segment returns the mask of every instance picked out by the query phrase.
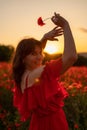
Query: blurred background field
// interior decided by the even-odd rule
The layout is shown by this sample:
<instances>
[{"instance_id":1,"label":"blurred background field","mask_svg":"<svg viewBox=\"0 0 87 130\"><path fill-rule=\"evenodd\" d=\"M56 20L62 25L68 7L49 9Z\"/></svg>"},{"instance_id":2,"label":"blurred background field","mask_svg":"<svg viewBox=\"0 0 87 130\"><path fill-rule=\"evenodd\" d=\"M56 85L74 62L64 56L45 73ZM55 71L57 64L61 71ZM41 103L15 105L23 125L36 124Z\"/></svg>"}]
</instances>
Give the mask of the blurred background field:
<instances>
[{"instance_id":1,"label":"blurred background field","mask_svg":"<svg viewBox=\"0 0 87 130\"><path fill-rule=\"evenodd\" d=\"M40 28L37 24L37 20L41 15L42 19L44 19L53 16L54 12L56 12L63 16L69 21L74 37L78 54L78 59L74 65L62 76L60 78L60 82L65 88L69 93L69 97L65 100L65 104L64 108L69 125L70 129L71 130L87 130L87 76L87 18L86 14L87 10L87 0L60 0L62 1L56 0L36 0L38 1L32 0L33 1L25 0L18 0L0 0L0 130L27 130L29 126L29 124L30 118L27 122L22 122L20 121L20 117L17 111L13 106L13 102L14 82L12 76L11 64L13 55L14 55L14 50L17 45L17 44L22 38L31 37L33 36L39 40L43 35L45 33L54 28L54 24L49 19L46 23L46 26ZM63 37L58 37L58 41L53 42L49 41L45 49L45 52L49 51L50 55L47 53L45 53L46 57L45 58L43 62L43 64L47 61L58 58L62 54L52 54L53 52L62 53L63 51ZM9 43L10 45L7 44Z\"/></svg>"},{"instance_id":2,"label":"blurred background field","mask_svg":"<svg viewBox=\"0 0 87 130\"><path fill-rule=\"evenodd\" d=\"M60 82L63 87L68 91L69 95L69 97L65 99L65 104L64 108L69 125L70 130L77 130L75 129L82 130L86 130L87 128L87 89L87 58L81 55L79 55L79 57L77 61L65 74L60 77ZM0 55L1 60L0 63L0 130L25 130L23 129L27 130L29 126L29 123L30 119L25 122L21 122L20 119L20 117L16 109L13 105L13 100L14 86L14 82L12 76L12 65L11 60L14 52L14 48L8 46L4 46L8 48L7 50L3 49L1 50L6 50L1 54ZM50 55L46 53L46 57L43 63L44 63L48 60L55 59L61 55ZM7 54L9 50L9 55L7 55ZM8 58L5 57L10 57Z\"/></svg>"}]
</instances>

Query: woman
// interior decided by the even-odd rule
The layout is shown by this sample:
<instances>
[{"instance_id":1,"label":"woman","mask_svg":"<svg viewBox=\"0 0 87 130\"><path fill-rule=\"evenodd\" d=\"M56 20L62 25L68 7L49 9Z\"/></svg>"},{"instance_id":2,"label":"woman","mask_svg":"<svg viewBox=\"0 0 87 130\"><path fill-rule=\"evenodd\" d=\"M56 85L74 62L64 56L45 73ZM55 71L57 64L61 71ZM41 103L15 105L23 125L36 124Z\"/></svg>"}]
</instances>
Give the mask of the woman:
<instances>
[{"instance_id":1,"label":"woman","mask_svg":"<svg viewBox=\"0 0 87 130\"><path fill-rule=\"evenodd\" d=\"M64 112L62 108L64 105L63 100L68 94L60 84L58 81L60 75L67 71L73 64L77 59L77 56L76 49L73 37L70 28L69 23L62 17L58 14L55 13L53 17L52 18L53 23L58 26L52 30L44 35L41 41L39 41L33 38L25 39L24 39L18 44L13 62L13 74L16 85L15 89L14 98L14 106L18 108L21 118L24 121L28 119L31 115L31 120L29 130L68 130L68 126ZM48 39L49 40L56 40L55 36L59 36L61 35L64 34L64 51L61 57L58 59L48 62L44 65L42 65L43 58L43 54L42 53Z\"/></svg>"}]
</instances>

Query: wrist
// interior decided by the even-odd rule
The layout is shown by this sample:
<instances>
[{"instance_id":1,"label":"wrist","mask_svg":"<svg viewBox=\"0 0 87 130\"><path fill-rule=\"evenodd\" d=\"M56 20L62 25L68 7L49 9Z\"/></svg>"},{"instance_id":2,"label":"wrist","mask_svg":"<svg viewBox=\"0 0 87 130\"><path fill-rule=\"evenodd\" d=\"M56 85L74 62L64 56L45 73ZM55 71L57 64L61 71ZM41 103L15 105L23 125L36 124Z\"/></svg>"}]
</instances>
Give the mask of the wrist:
<instances>
[{"instance_id":1,"label":"wrist","mask_svg":"<svg viewBox=\"0 0 87 130\"><path fill-rule=\"evenodd\" d=\"M43 48L45 48L47 41L47 37L46 39L45 33L44 35L40 41L41 41L42 47Z\"/></svg>"},{"instance_id":2,"label":"wrist","mask_svg":"<svg viewBox=\"0 0 87 130\"><path fill-rule=\"evenodd\" d=\"M69 23L66 21L63 27L64 30L68 28L70 28Z\"/></svg>"},{"instance_id":3,"label":"wrist","mask_svg":"<svg viewBox=\"0 0 87 130\"><path fill-rule=\"evenodd\" d=\"M43 42L47 41L47 38L45 33L41 40L41 42Z\"/></svg>"}]
</instances>

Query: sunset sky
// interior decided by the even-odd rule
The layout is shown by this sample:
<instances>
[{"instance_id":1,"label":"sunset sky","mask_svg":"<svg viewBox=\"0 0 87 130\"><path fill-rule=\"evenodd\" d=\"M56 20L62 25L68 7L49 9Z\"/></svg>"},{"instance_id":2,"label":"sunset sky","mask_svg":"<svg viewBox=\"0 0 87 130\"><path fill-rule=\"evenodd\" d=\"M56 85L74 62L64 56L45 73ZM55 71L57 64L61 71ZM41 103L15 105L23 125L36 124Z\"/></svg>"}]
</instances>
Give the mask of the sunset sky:
<instances>
[{"instance_id":1,"label":"sunset sky","mask_svg":"<svg viewBox=\"0 0 87 130\"><path fill-rule=\"evenodd\" d=\"M8 45L12 45L15 47L20 40L25 37L34 37L39 40L41 39L41 38L44 34L45 33L51 30L51 29L56 26L50 21L52 20L47 20L45 25L42 27L38 26L37 24L37 20L40 16L44 19L48 17L54 16L53 15L55 11L64 17L69 21L73 35L75 40L76 46L78 52L87 52L87 0L0 0L0 43L3 44ZM57 42L48 42L48 45L52 46L53 45L55 46L59 53L63 51L63 37L59 37L59 41Z\"/></svg>"}]
</instances>

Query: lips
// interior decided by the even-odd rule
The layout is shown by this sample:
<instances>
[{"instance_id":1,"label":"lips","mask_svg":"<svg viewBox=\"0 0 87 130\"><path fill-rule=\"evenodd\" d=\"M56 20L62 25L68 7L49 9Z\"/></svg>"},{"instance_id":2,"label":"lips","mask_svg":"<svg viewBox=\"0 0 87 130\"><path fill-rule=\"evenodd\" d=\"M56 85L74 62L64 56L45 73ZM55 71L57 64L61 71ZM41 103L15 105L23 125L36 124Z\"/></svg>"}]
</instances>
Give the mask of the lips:
<instances>
[{"instance_id":1,"label":"lips","mask_svg":"<svg viewBox=\"0 0 87 130\"><path fill-rule=\"evenodd\" d=\"M42 62L36 62L34 63L38 66L42 65Z\"/></svg>"},{"instance_id":2,"label":"lips","mask_svg":"<svg viewBox=\"0 0 87 130\"><path fill-rule=\"evenodd\" d=\"M40 63L36 63L37 66L40 66L42 64Z\"/></svg>"}]
</instances>

